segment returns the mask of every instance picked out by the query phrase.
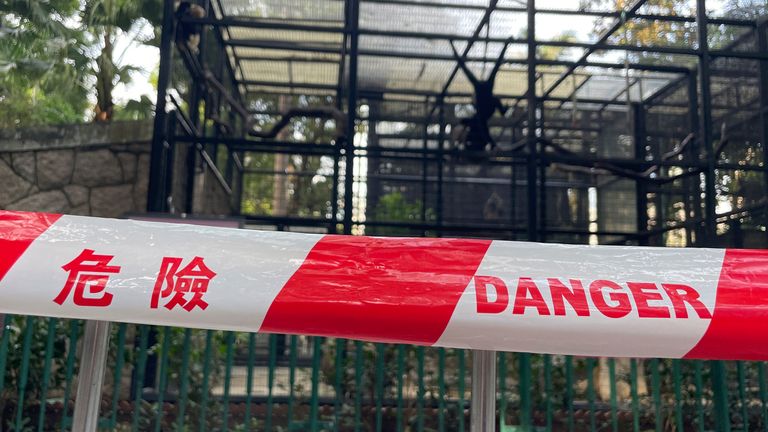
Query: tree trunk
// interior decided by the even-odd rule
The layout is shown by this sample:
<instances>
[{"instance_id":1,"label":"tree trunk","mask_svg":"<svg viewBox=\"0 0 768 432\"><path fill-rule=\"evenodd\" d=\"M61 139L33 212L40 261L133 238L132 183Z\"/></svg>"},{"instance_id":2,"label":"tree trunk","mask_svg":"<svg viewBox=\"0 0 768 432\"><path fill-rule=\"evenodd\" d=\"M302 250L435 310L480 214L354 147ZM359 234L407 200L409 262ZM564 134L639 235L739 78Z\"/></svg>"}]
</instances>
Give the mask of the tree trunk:
<instances>
[{"instance_id":1,"label":"tree trunk","mask_svg":"<svg viewBox=\"0 0 768 432\"><path fill-rule=\"evenodd\" d=\"M113 116L114 106L112 98L114 75L114 67L112 58L114 46L112 42L110 30L104 30L104 46L97 60L98 70L96 75L97 81L96 85L97 95L97 103L95 109L94 122L110 122Z\"/></svg>"}]
</instances>

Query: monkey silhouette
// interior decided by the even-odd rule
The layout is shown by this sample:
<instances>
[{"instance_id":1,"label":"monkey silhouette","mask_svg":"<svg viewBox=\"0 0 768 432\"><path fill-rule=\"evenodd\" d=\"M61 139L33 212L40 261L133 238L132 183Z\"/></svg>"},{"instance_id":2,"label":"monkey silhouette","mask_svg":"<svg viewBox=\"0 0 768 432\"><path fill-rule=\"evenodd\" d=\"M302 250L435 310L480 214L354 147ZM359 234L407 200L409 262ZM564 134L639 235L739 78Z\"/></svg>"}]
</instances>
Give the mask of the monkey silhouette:
<instances>
[{"instance_id":1,"label":"monkey silhouette","mask_svg":"<svg viewBox=\"0 0 768 432\"><path fill-rule=\"evenodd\" d=\"M452 40L450 43L453 54L459 66L472 85L474 90L473 103L476 113L471 117L460 121L465 130L462 134L466 148L470 150L484 150L489 143L492 149L497 146L489 131L488 122L497 110L503 116L508 110L502 103L500 99L494 95L493 91L496 77L504 60L505 54L511 40L507 40L487 79L483 80L478 79L475 75L467 66L465 61L456 49Z\"/></svg>"},{"instance_id":2,"label":"monkey silhouette","mask_svg":"<svg viewBox=\"0 0 768 432\"><path fill-rule=\"evenodd\" d=\"M192 54L197 54L199 51L200 35L202 31L202 25L194 23L190 23L181 21L184 17L199 18L205 18L207 14L204 8L197 4L187 1L182 1L177 6L175 14L179 24L176 35L177 39L177 43L182 44L187 47Z\"/></svg>"}]
</instances>

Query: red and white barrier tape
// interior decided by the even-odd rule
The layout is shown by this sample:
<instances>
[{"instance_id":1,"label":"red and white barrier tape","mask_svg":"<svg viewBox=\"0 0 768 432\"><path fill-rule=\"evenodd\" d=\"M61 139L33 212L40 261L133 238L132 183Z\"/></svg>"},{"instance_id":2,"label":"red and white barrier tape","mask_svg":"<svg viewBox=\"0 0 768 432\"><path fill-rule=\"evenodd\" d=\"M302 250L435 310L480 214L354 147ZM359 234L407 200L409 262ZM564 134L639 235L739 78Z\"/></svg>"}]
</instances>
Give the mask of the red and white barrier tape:
<instances>
[{"instance_id":1,"label":"red and white barrier tape","mask_svg":"<svg viewBox=\"0 0 768 432\"><path fill-rule=\"evenodd\" d=\"M47 214L0 211L0 312L217 329L303 334L377 341L494 350L604 356L733 359L768 359L768 251L559 245L481 240L430 238L382 238L267 232Z\"/></svg>"}]
</instances>

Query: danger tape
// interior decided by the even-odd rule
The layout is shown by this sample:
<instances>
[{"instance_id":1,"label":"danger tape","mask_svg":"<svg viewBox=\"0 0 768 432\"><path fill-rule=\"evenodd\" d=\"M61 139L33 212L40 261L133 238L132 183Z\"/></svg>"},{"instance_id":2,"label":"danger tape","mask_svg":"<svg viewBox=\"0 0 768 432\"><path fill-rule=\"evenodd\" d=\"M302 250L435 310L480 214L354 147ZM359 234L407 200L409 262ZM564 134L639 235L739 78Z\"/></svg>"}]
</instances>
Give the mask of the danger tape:
<instances>
[{"instance_id":1,"label":"danger tape","mask_svg":"<svg viewBox=\"0 0 768 432\"><path fill-rule=\"evenodd\" d=\"M269 232L49 214L0 211L0 312L212 329L298 334L462 348L598 356L730 359L768 359L768 252L760 250L729 250L568 245L444 238L385 238Z\"/></svg>"}]
</instances>

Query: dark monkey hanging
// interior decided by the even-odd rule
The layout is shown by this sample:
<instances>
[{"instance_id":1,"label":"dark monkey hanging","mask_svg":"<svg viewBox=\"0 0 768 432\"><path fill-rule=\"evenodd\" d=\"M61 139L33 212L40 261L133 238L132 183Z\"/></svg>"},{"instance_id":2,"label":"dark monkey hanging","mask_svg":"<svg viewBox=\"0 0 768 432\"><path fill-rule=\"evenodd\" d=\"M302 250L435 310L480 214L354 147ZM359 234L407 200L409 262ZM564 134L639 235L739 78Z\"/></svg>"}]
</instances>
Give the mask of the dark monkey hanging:
<instances>
[{"instance_id":1,"label":"dark monkey hanging","mask_svg":"<svg viewBox=\"0 0 768 432\"><path fill-rule=\"evenodd\" d=\"M496 144L489 130L488 122L497 110L503 116L508 110L502 103L500 99L494 95L493 91L496 77L504 60L505 54L511 41L507 40L487 79L483 80L478 79L471 70L467 67L465 59L458 53L452 41L450 43L456 61L474 88L473 103L475 110L474 116L461 120L460 142L463 142L466 150L484 150L489 143L491 149L495 148Z\"/></svg>"}]
</instances>

